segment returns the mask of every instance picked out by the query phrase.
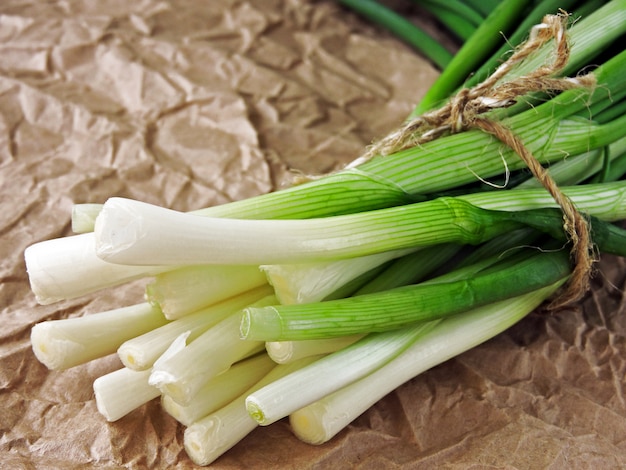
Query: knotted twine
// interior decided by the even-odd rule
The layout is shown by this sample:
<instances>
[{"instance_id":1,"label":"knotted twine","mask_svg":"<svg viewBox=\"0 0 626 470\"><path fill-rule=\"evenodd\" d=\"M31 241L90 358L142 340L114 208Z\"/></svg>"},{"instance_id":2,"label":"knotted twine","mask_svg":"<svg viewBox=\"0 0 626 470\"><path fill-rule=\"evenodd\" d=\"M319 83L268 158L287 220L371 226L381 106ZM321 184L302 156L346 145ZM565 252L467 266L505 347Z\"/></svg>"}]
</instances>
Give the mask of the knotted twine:
<instances>
[{"instance_id":1,"label":"knotted twine","mask_svg":"<svg viewBox=\"0 0 626 470\"><path fill-rule=\"evenodd\" d=\"M500 65L492 75L474 87L461 89L445 106L407 121L403 126L371 146L365 154L349 164L349 168L365 163L375 156L386 156L404 149L426 143L446 134L456 133L471 129L479 129L494 136L514 151L528 167L533 175L553 197L563 213L563 227L572 245L571 252L573 267L568 283L556 299L550 304L550 308L555 309L579 300L589 288L589 282L595 257L587 220L579 213L571 200L563 194L554 180L518 137L511 130L501 123L483 116L488 111L513 105L521 96L535 92L559 92L575 88L595 86L595 79L592 74L571 78L553 78L569 63L570 49L566 31L568 15L562 11L560 15L546 15L540 24L533 27L528 40L518 47L508 59ZM545 44L554 38L556 51L552 63L541 66L530 73L507 81L503 80L516 66L536 52Z\"/></svg>"}]
</instances>

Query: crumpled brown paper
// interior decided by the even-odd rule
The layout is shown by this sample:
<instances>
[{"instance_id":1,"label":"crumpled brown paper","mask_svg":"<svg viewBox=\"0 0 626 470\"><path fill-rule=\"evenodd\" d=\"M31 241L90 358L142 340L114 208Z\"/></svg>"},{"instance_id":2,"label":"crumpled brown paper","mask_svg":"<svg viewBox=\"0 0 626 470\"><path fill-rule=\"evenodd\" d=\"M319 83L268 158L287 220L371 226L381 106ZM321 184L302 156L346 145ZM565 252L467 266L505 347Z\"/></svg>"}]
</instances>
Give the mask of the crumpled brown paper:
<instances>
[{"instance_id":1,"label":"crumpled brown paper","mask_svg":"<svg viewBox=\"0 0 626 470\"><path fill-rule=\"evenodd\" d=\"M29 341L30 328L38 321L77 316L138 302L142 294L140 282L48 306L37 306L28 286L22 251L33 242L70 234L69 216L72 203L103 202L110 196L126 196L181 210L192 210L279 189L289 178L288 168L314 174L329 171L355 158L368 143L400 123L435 77L437 72L409 48L331 3L300 0L198 2L174 0L29 2L14 0L0 4L0 396L0 465L6 469L151 468L195 468L182 449L182 428L153 402L110 425L97 413L92 390L93 379L120 366L114 355L62 372L50 372L34 358ZM625 263L608 256L600 263L593 290L578 307L552 315L534 313L503 335L410 381L374 406L328 444L316 447L298 442L285 421L257 430L212 465L216 468L554 468L614 468L626 466L625 333L624 297Z\"/></svg>"}]
</instances>

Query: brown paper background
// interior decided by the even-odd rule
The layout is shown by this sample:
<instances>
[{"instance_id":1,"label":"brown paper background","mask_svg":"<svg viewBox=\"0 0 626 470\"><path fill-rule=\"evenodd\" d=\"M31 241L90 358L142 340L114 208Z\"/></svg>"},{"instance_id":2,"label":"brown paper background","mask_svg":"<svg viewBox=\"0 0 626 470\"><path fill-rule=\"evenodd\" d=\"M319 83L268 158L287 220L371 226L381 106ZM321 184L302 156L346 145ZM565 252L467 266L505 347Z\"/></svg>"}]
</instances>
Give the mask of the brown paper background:
<instances>
[{"instance_id":1,"label":"brown paper background","mask_svg":"<svg viewBox=\"0 0 626 470\"><path fill-rule=\"evenodd\" d=\"M287 167L307 172L327 172L357 156L364 146L400 122L436 76L435 70L410 49L331 3L300 0L210 1L160 1L76 0L41 2L10 0L0 3L0 467L9 469L152 468L194 468L182 447L182 429L153 402L110 425L97 412L91 387L93 379L120 366L113 356L62 372L51 372L37 362L30 349L29 332L35 322L96 312L140 301L141 282L49 306L36 306L25 272L23 249L33 242L70 234L69 215L72 203L103 202L110 196L127 196L181 210L190 210L263 193L280 187L287 179ZM575 308L549 316L536 312L506 333L418 377L387 396L325 446L304 445L291 435L286 421L258 429L214 464L213 468L384 468L507 469L616 468L626 466L625 340L626 322L623 311L624 263L608 256L600 265L592 292Z\"/></svg>"}]
</instances>

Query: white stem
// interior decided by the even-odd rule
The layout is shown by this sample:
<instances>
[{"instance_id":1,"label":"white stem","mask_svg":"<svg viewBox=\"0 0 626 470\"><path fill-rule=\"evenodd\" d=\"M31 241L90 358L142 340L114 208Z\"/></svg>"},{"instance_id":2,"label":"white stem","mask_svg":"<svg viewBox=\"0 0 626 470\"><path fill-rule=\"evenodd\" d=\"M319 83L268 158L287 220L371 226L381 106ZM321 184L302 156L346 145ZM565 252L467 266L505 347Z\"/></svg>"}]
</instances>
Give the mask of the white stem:
<instances>
[{"instance_id":1,"label":"white stem","mask_svg":"<svg viewBox=\"0 0 626 470\"><path fill-rule=\"evenodd\" d=\"M183 406L179 404L167 395L162 395L161 404L165 411L185 426L189 426L205 416L226 405L251 387L265 376L276 365L267 354L263 353L234 364L229 370L211 379L204 385L187 405Z\"/></svg>"},{"instance_id":2,"label":"white stem","mask_svg":"<svg viewBox=\"0 0 626 470\"><path fill-rule=\"evenodd\" d=\"M147 300L158 304L166 317L171 320L179 318L200 309L254 288L267 284L266 276L261 272L258 266L198 265L200 266L187 266L159 274L146 288Z\"/></svg>"},{"instance_id":3,"label":"white stem","mask_svg":"<svg viewBox=\"0 0 626 470\"><path fill-rule=\"evenodd\" d=\"M85 203L83 204L76 204L72 207L71 220L72 231L75 233L85 233L92 232L95 225L95 221L102 208L102 204L93 204Z\"/></svg>"},{"instance_id":4,"label":"white stem","mask_svg":"<svg viewBox=\"0 0 626 470\"><path fill-rule=\"evenodd\" d=\"M136 265L149 264L157 255L159 264L171 265L202 264L273 264L297 262L306 262L346 257L359 254L351 251L349 247L356 243L343 229L330 233L325 225L323 238L319 239L310 233L316 224L317 220L249 220L212 218L183 213L141 202L122 198L110 198L105 204L95 226L97 255L109 262ZM332 247L332 255L324 257Z\"/></svg>"},{"instance_id":5,"label":"white stem","mask_svg":"<svg viewBox=\"0 0 626 470\"><path fill-rule=\"evenodd\" d=\"M160 362L153 367L150 379L150 383L160 389L162 393L170 396L173 400L182 405L186 405L210 379L227 370L236 362L247 356L263 350L264 342L241 340L239 336L241 314L232 314L205 332L179 352L166 360ZM271 300L261 301L261 305L268 305L276 301L272 296Z\"/></svg>"},{"instance_id":6,"label":"white stem","mask_svg":"<svg viewBox=\"0 0 626 470\"><path fill-rule=\"evenodd\" d=\"M165 325L167 321L158 308L152 307L148 302L136 305L129 306L74 318L47 321L34 325L31 331L31 343L35 356L50 369L59 370L69 368L115 352L124 341Z\"/></svg>"},{"instance_id":7,"label":"white stem","mask_svg":"<svg viewBox=\"0 0 626 470\"><path fill-rule=\"evenodd\" d=\"M93 386L98 411L109 421L116 421L142 405L159 396L159 390L149 384L148 380L150 373L149 371L135 371L125 368L123 368L95 379Z\"/></svg>"},{"instance_id":8,"label":"white stem","mask_svg":"<svg viewBox=\"0 0 626 470\"><path fill-rule=\"evenodd\" d=\"M284 364L296 361L305 357L329 354L340 350L354 343L363 337L363 335L353 335L327 339L290 341L266 342L265 346L268 354L275 363Z\"/></svg>"},{"instance_id":9,"label":"white stem","mask_svg":"<svg viewBox=\"0 0 626 470\"><path fill-rule=\"evenodd\" d=\"M210 464L239 442L257 427L258 423L249 416L245 408L245 399L248 394L259 388L303 367L317 359L317 357L311 357L294 363L276 366L262 379L254 386L224 407L192 424L185 430L184 437L185 450L195 464L205 466Z\"/></svg>"},{"instance_id":10,"label":"white stem","mask_svg":"<svg viewBox=\"0 0 626 470\"><path fill-rule=\"evenodd\" d=\"M244 293L181 318L128 340L121 345L117 351L122 362L126 367L136 370L142 370L152 367L153 363L160 357L174 340L183 333L189 331L188 343L192 341L228 316L233 314L241 309L270 295L272 290L268 285Z\"/></svg>"},{"instance_id":11,"label":"white stem","mask_svg":"<svg viewBox=\"0 0 626 470\"><path fill-rule=\"evenodd\" d=\"M95 238L93 232L49 240L34 244L26 248L24 255L31 288L39 304L50 304L61 300L75 298L85 294L155 274L169 268L154 266L125 266L106 262L96 256L95 245Z\"/></svg>"},{"instance_id":12,"label":"white stem","mask_svg":"<svg viewBox=\"0 0 626 470\"><path fill-rule=\"evenodd\" d=\"M278 299L282 305L316 302L321 301L340 287L352 280L372 269L383 264L388 261L416 251L416 248L401 250L396 250L365 256L336 261L330 261L313 263L297 264L261 265L261 270L265 272L270 283L274 288Z\"/></svg>"}]
</instances>

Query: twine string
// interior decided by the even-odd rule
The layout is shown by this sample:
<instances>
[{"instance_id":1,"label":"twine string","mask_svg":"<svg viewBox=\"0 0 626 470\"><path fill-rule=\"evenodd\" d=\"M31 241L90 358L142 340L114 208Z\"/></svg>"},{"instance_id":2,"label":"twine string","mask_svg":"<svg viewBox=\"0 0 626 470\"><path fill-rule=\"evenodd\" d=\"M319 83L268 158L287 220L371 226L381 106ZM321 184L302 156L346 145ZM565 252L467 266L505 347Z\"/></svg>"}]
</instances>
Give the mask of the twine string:
<instances>
[{"instance_id":1,"label":"twine string","mask_svg":"<svg viewBox=\"0 0 626 470\"><path fill-rule=\"evenodd\" d=\"M571 253L573 266L572 274L566 286L549 307L553 309L561 307L580 299L588 289L594 260L594 253L588 223L569 198L563 194L554 180L515 133L498 121L482 116L490 110L512 106L521 96L535 92L558 92L581 87L592 88L595 84L595 78L590 74L572 78L554 78L569 62L570 50L566 30L568 15L562 11L559 15L545 15L541 24L534 27L527 41L523 44L485 80L472 88L462 88L445 106L409 120L399 129L368 148L367 152L346 167L351 168L366 162L375 156L384 156L434 140L446 134L461 132L470 129L478 129L495 137L514 151L525 163L533 175L551 195L563 212L563 227L572 245ZM552 62L541 66L527 74L507 81L506 76L519 64L535 53L552 38L556 44Z\"/></svg>"}]
</instances>

